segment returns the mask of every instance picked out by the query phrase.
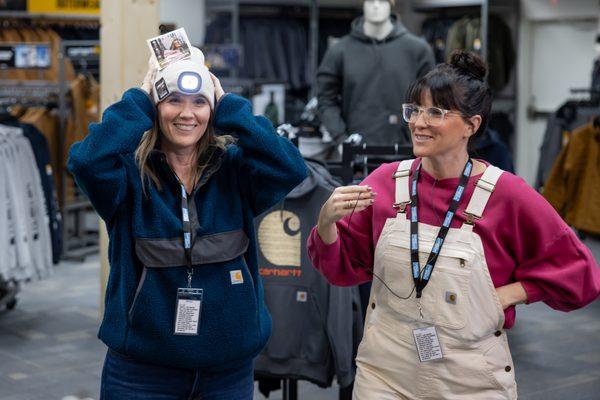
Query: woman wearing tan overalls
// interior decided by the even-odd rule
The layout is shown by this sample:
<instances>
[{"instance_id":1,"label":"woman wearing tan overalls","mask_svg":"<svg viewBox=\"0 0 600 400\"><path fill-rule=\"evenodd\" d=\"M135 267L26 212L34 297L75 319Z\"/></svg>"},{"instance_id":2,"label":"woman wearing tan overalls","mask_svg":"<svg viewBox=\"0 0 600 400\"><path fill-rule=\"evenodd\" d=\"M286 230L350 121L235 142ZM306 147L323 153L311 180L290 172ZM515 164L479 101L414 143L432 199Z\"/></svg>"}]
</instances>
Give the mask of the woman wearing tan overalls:
<instances>
[{"instance_id":1,"label":"woman wearing tan overalls","mask_svg":"<svg viewBox=\"0 0 600 400\"><path fill-rule=\"evenodd\" d=\"M600 294L600 272L590 252L545 200L521 179L484 162L469 157L468 143L485 130L491 106L491 92L485 80L486 68L480 58L468 52L456 52L448 64L441 64L411 86L402 113L412 132L413 150L418 159L381 165L359 185L338 188L323 206L318 223L308 241L309 254L314 264L331 283L345 287L373 280L363 339L358 350L354 396L355 400L430 399L496 400L517 398L514 368L505 332L515 321L515 304L543 301L555 309L567 311L583 307Z\"/></svg>"}]
</instances>

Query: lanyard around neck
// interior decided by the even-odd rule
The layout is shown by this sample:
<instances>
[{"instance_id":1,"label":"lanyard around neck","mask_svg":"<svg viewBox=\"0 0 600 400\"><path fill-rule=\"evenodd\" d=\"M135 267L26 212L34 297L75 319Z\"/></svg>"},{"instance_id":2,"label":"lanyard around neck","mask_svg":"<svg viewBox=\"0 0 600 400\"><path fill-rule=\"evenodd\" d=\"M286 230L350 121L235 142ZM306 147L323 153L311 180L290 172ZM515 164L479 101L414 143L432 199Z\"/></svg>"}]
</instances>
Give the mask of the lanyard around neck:
<instances>
[{"instance_id":1,"label":"lanyard around neck","mask_svg":"<svg viewBox=\"0 0 600 400\"><path fill-rule=\"evenodd\" d=\"M181 184L180 182L181 192L182 223L183 225L183 236L184 250L186 261L188 277L188 288L192 287L191 286L191 282L193 273L192 262L192 256L191 252L192 246L192 233L190 220L189 215L188 199L185 187L182 182Z\"/></svg>"},{"instance_id":2,"label":"lanyard around neck","mask_svg":"<svg viewBox=\"0 0 600 400\"><path fill-rule=\"evenodd\" d=\"M422 164L419 164L411 180L411 212L410 235L410 243L412 274L416 289L416 297L420 298L423 290L428 283L436 263L445 239L469 179L473 166L472 160L469 158L460 177L459 182L454 195L451 201L443 223L436 238L426 264L422 272L421 272L419 256L418 221L418 203L417 184Z\"/></svg>"}]
</instances>

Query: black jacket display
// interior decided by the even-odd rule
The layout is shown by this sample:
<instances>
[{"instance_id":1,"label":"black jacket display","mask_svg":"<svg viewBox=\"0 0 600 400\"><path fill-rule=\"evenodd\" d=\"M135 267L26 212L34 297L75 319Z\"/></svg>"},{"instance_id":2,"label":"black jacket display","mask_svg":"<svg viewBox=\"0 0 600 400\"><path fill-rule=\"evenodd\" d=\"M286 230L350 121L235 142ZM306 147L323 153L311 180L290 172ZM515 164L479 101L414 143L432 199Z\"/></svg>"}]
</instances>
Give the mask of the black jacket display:
<instances>
[{"instance_id":1,"label":"black jacket display","mask_svg":"<svg viewBox=\"0 0 600 400\"><path fill-rule=\"evenodd\" d=\"M514 166L511 152L507 146L502 141L499 134L494 129L487 128L481 137L477 140L474 153L475 157L480 158L508 172L514 173Z\"/></svg>"},{"instance_id":2,"label":"black jacket display","mask_svg":"<svg viewBox=\"0 0 600 400\"><path fill-rule=\"evenodd\" d=\"M308 32L306 26L298 21L285 18L280 19L254 18L240 18L239 24L240 34L240 43L243 49L243 61L240 71L240 77L257 80L272 82L286 82L292 90L307 88L312 82L314 78L308 74ZM227 16L217 16L207 27L205 43L215 44L220 43L228 43L231 30L231 18Z\"/></svg>"},{"instance_id":3,"label":"black jacket display","mask_svg":"<svg viewBox=\"0 0 600 400\"><path fill-rule=\"evenodd\" d=\"M343 37L327 51L319 67L317 75L319 114L322 122L337 143L341 142L347 134L360 133L368 145L389 145L395 143L410 143L410 136L401 115L401 106L405 101L407 89L414 80L426 74L434 65L433 51L425 41L408 32L402 24L393 17L394 28L390 34L381 41L365 35L363 31L364 20L361 16L353 22L351 33Z\"/></svg>"},{"instance_id":4,"label":"black jacket display","mask_svg":"<svg viewBox=\"0 0 600 400\"><path fill-rule=\"evenodd\" d=\"M264 283L265 300L273 321L273 330L266 347L255 361L255 372L258 377L290 378L307 380L322 386L330 386L334 374L341 388L352 383L354 373L352 362L357 343L362 336L362 321L357 288L331 286L311 264L306 249L306 240L317 221L320 208L330 195L337 183L323 166L317 162L307 161L309 176L279 204L255 219L259 248L259 270Z\"/></svg>"}]
</instances>

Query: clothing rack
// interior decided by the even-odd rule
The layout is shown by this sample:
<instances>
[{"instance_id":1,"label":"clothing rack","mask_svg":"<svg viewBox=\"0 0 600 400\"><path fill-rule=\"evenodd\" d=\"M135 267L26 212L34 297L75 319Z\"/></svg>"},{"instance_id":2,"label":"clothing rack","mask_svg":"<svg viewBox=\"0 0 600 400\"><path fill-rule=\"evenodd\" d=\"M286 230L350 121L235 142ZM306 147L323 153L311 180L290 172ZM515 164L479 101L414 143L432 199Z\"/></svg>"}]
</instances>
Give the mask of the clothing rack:
<instances>
[{"instance_id":1,"label":"clothing rack","mask_svg":"<svg viewBox=\"0 0 600 400\"><path fill-rule=\"evenodd\" d=\"M392 146L370 146L365 143L361 144L349 143L344 143L342 149L342 157L341 162L337 163L333 162L328 163L328 169L332 175L339 177L345 185L350 184L353 180L354 172L356 168L362 166L364 171L368 173L369 171L365 171L369 166L368 162L370 157L375 157L380 156L384 157L384 161L391 159L405 159L412 156L412 145L401 145L397 144Z\"/></svg>"},{"instance_id":2,"label":"clothing rack","mask_svg":"<svg viewBox=\"0 0 600 400\"><path fill-rule=\"evenodd\" d=\"M43 106L50 107L57 107L56 99L58 95L58 85L54 83L45 81L24 81L0 80L0 124L2 124L2 119L6 116L10 117L9 108L17 104L27 107ZM13 310L16 306L18 300L17 296L20 291L20 286L19 282L12 280L6 280L0 275L0 310L4 309Z\"/></svg>"},{"instance_id":3,"label":"clothing rack","mask_svg":"<svg viewBox=\"0 0 600 400\"><path fill-rule=\"evenodd\" d=\"M57 159L62 164L66 158L65 139L68 121L71 110L71 101L69 97L70 85L66 77L66 63L67 59L71 60L77 72L88 73L98 77L99 53L99 40L62 40L59 47L58 62L58 81L54 82L39 80L28 80L24 81L0 79L0 106L7 107L18 104L29 105L57 106L57 112L59 124ZM63 220L62 229L63 258L82 261L86 255L94 253L99 250L97 233L88 233L85 229L85 213L93 213L93 208L87 199L77 191L78 195L75 201L67 202L66 196L67 190L67 177L68 171L64 168L60 168L56 173L60 175L61 184L57 191ZM76 47L81 51L72 51ZM0 78L3 76L0 70Z\"/></svg>"},{"instance_id":4,"label":"clothing rack","mask_svg":"<svg viewBox=\"0 0 600 400\"><path fill-rule=\"evenodd\" d=\"M600 106L600 91L586 88L571 88L569 91L573 96L560 105L559 109L566 107L570 107L574 108L581 107L588 107L592 108ZM527 110L529 119L546 119L555 113L557 111L547 111L538 109L530 105ZM585 97L581 95L590 95ZM600 107L599 111L600 114Z\"/></svg>"},{"instance_id":5,"label":"clothing rack","mask_svg":"<svg viewBox=\"0 0 600 400\"><path fill-rule=\"evenodd\" d=\"M67 202L66 196L67 190L67 177L68 171L64 167L58 172L61 176L61 186L58 191L63 221L62 241L63 245L63 259L83 261L87 255L99 252L99 237L97 233L86 232L85 225L85 215L94 211L91 204L80 191L76 189L77 196L75 201ZM90 62L98 63L100 53L93 50L98 48L100 44L98 40L61 40L59 50L59 131L59 152L57 160L66 160L65 136L69 111L67 106L69 87L65 74L65 63L68 58L75 66L80 66L80 72L87 73ZM68 51L74 47L91 49L91 51L82 51L76 52Z\"/></svg>"},{"instance_id":6,"label":"clothing rack","mask_svg":"<svg viewBox=\"0 0 600 400\"><path fill-rule=\"evenodd\" d=\"M14 98L4 98L0 96L0 116L4 113L8 113L11 106L15 106L17 105L22 106L26 108L35 107L39 107L43 106L51 109L58 107L58 101L50 96L43 98L34 98L28 97Z\"/></svg>"},{"instance_id":7,"label":"clothing rack","mask_svg":"<svg viewBox=\"0 0 600 400\"><path fill-rule=\"evenodd\" d=\"M23 81L0 79L0 102L6 106L10 105L21 104L20 102L27 101L39 101L39 100L51 98L55 100L58 99L59 84L48 81L41 80Z\"/></svg>"}]
</instances>

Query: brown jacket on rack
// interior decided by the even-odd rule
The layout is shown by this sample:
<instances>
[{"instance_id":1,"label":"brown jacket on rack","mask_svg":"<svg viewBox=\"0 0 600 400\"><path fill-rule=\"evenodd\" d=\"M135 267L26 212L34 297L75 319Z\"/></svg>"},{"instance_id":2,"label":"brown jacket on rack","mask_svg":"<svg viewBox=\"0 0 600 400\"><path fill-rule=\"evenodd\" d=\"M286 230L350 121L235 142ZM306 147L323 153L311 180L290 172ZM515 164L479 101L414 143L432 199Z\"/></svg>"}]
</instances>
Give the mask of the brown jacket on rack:
<instances>
[{"instance_id":1,"label":"brown jacket on rack","mask_svg":"<svg viewBox=\"0 0 600 400\"><path fill-rule=\"evenodd\" d=\"M556 160L548 180L543 189L543 195L566 221L570 225L584 232L595 234L600 234L600 128L591 123L574 130L570 140L563 149Z\"/></svg>"},{"instance_id":2,"label":"brown jacket on rack","mask_svg":"<svg viewBox=\"0 0 600 400\"><path fill-rule=\"evenodd\" d=\"M79 74L70 84L71 95L72 99L72 113L74 128L72 133L72 137L67 137L66 149L68 150L74 142L83 140L88 133L88 127L91 122L99 122L99 84L92 75Z\"/></svg>"},{"instance_id":3,"label":"brown jacket on rack","mask_svg":"<svg viewBox=\"0 0 600 400\"><path fill-rule=\"evenodd\" d=\"M44 29L38 28L37 32L42 40L51 44L51 68L47 72L49 79L57 82L59 78L58 66L59 60L58 56L59 54L61 37L53 30L48 28ZM65 61L65 77L67 82L72 81L75 77L74 68L70 59L66 58Z\"/></svg>"},{"instance_id":4,"label":"brown jacket on rack","mask_svg":"<svg viewBox=\"0 0 600 400\"><path fill-rule=\"evenodd\" d=\"M26 71L21 69L12 68L8 68L0 71L0 79L19 80L24 80L28 79ZM11 44L18 43L22 42L23 39L16 29L8 28L0 30L2 37L2 42Z\"/></svg>"}]
</instances>

